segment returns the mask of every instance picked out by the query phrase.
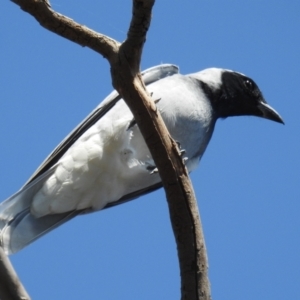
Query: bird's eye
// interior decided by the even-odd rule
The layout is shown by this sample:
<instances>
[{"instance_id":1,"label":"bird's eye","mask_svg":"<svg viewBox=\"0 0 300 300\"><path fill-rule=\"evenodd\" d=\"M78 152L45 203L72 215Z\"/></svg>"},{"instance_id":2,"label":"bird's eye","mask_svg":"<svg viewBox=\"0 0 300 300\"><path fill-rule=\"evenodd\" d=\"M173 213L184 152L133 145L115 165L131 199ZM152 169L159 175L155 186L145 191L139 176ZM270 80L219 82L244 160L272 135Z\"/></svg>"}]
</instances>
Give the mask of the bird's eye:
<instances>
[{"instance_id":1,"label":"bird's eye","mask_svg":"<svg viewBox=\"0 0 300 300\"><path fill-rule=\"evenodd\" d=\"M247 78L244 82L245 85L247 89L252 90L253 90L254 86L252 81L248 79Z\"/></svg>"}]
</instances>

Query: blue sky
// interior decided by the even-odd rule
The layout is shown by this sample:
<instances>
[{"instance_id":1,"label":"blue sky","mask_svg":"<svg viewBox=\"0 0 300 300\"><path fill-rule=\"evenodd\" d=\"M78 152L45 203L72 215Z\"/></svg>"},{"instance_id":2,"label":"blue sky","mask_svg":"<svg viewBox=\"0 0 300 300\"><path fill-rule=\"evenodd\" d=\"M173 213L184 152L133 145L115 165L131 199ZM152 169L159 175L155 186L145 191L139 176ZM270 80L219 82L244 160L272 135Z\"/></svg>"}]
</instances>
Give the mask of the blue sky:
<instances>
[{"instance_id":1,"label":"blue sky","mask_svg":"<svg viewBox=\"0 0 300 300\"><path fill-rule=\"evenodd\" d=\"M191 176L200 208L208 252L213 299L300 299L300 242L300 197L299 84L300 78L299 57L300 1L279 1L171 1L165 0L156 2L151 26L144 49L142 64L143 69L162 63L178 64L182 73L192 73L208 67L228 68L247 74L257 82L267 100L284 118L286 126L253 117L241 117L218 121L212 140L198 168ZM174 240L163 189L127 204L101 212L76 218L47 235L12 257L13 264L33 299L179 299L179 272ZM50 152L112 89L108 63L95 52L72 43L45 30L32 17L7 0L2 5L0 34L1 38L0 111L0 133L2 140L0 152L0 199L5 199L18 190ZM51 2L54 9L87 26L121 41L125 39L131 15L131 1L77 1L64 0Z\"/></svg>"}]
</instances>

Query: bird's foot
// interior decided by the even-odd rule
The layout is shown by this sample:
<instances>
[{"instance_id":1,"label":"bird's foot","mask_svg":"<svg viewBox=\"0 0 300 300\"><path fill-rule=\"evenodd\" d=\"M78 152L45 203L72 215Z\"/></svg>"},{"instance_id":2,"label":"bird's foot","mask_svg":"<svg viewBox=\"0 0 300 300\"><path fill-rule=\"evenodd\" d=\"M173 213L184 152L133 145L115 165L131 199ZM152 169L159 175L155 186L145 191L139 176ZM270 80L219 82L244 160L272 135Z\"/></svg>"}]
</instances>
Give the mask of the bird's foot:
<instances>
[{"instance_id":1,"label":"bird's foot","mask_svg":"<svg viewBox=\"0 0 300 300\"><path fill-rule=\"evenodd\" d=\"M174 141L176 142L180 152L181 157L183 157L183 156L186 152L186 150L185 149L181 149L181 143L178 141ZM183 159L187 160L189 158L184 159L186 158Z\"/></svg>"},{"instance_id":2,"label":"bird's foot","mask_svg":"<svg viewBox=\"0 0 300 300\"><path fill-rule=\"evenodd\" d=\"M127 132L129 130L137 124L135 119L133 118L129 123L128 127L127 128Z\"/></svg>"},{"instance_id":3,"label":"bird's foot","mask_svg":"<svg viewBox=\"0 0 300 300\"><path fill-rule=\"evenodd\" d=\"M150 175L157 174L158 172L158 170L156 166L154 165L148 164L146 168L149 172L150 170Z\"/></svg>"}]
</instances>

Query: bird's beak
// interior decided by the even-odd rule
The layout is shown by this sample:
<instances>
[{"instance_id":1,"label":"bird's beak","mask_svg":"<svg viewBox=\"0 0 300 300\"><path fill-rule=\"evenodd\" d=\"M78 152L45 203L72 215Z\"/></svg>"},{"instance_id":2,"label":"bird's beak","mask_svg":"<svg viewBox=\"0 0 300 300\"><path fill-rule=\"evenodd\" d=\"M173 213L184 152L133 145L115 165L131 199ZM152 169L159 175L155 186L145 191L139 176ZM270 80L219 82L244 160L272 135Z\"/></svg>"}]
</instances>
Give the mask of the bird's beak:
<instances>
[{"instance_id":1,"label":"bird's beak","mask_svg":"<svg viewBox=\"0 0 300 300\"><path fill-rule=\"evenodd\" d=\"M280 115L270 106L266 103L262 102L260 102L258 106L258 108L262 114L261 117L264 118L280 123L284 124L284 122Z\"/></svg>"}]
</instances>

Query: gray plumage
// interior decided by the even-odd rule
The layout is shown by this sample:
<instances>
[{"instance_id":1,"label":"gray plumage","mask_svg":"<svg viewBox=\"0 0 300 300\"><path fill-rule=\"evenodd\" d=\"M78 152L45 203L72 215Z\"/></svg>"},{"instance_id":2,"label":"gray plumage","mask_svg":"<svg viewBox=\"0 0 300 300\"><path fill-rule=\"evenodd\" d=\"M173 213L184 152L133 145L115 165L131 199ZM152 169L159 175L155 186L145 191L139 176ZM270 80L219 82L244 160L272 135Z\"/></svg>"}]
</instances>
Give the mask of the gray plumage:
<instances>
[{"instance_id":1,"label":"gray plumage","mask_svg":"<svg viewBox=\"0 0 300 300\"><path fill-rule=\"evenodd\" d=\"M154 172L155 164L128 107L114 90L57 148L56 148L37 170L19 192L0 204L0 242L7 254L15 253L42 235L79 214L104 209L133 199L161 187L159 174ZM217 119L241 115L253 115L283 123L278 113L267 104L254 81L242 74L228 70L214 68L188 75L180 75L175 65L160 65L147 70L143 74L143 79L154 99L159 99L157 106L172 136L185 151L186 165L190 173L196 168L209 142Z\"/></svg>"}]
</instances>

